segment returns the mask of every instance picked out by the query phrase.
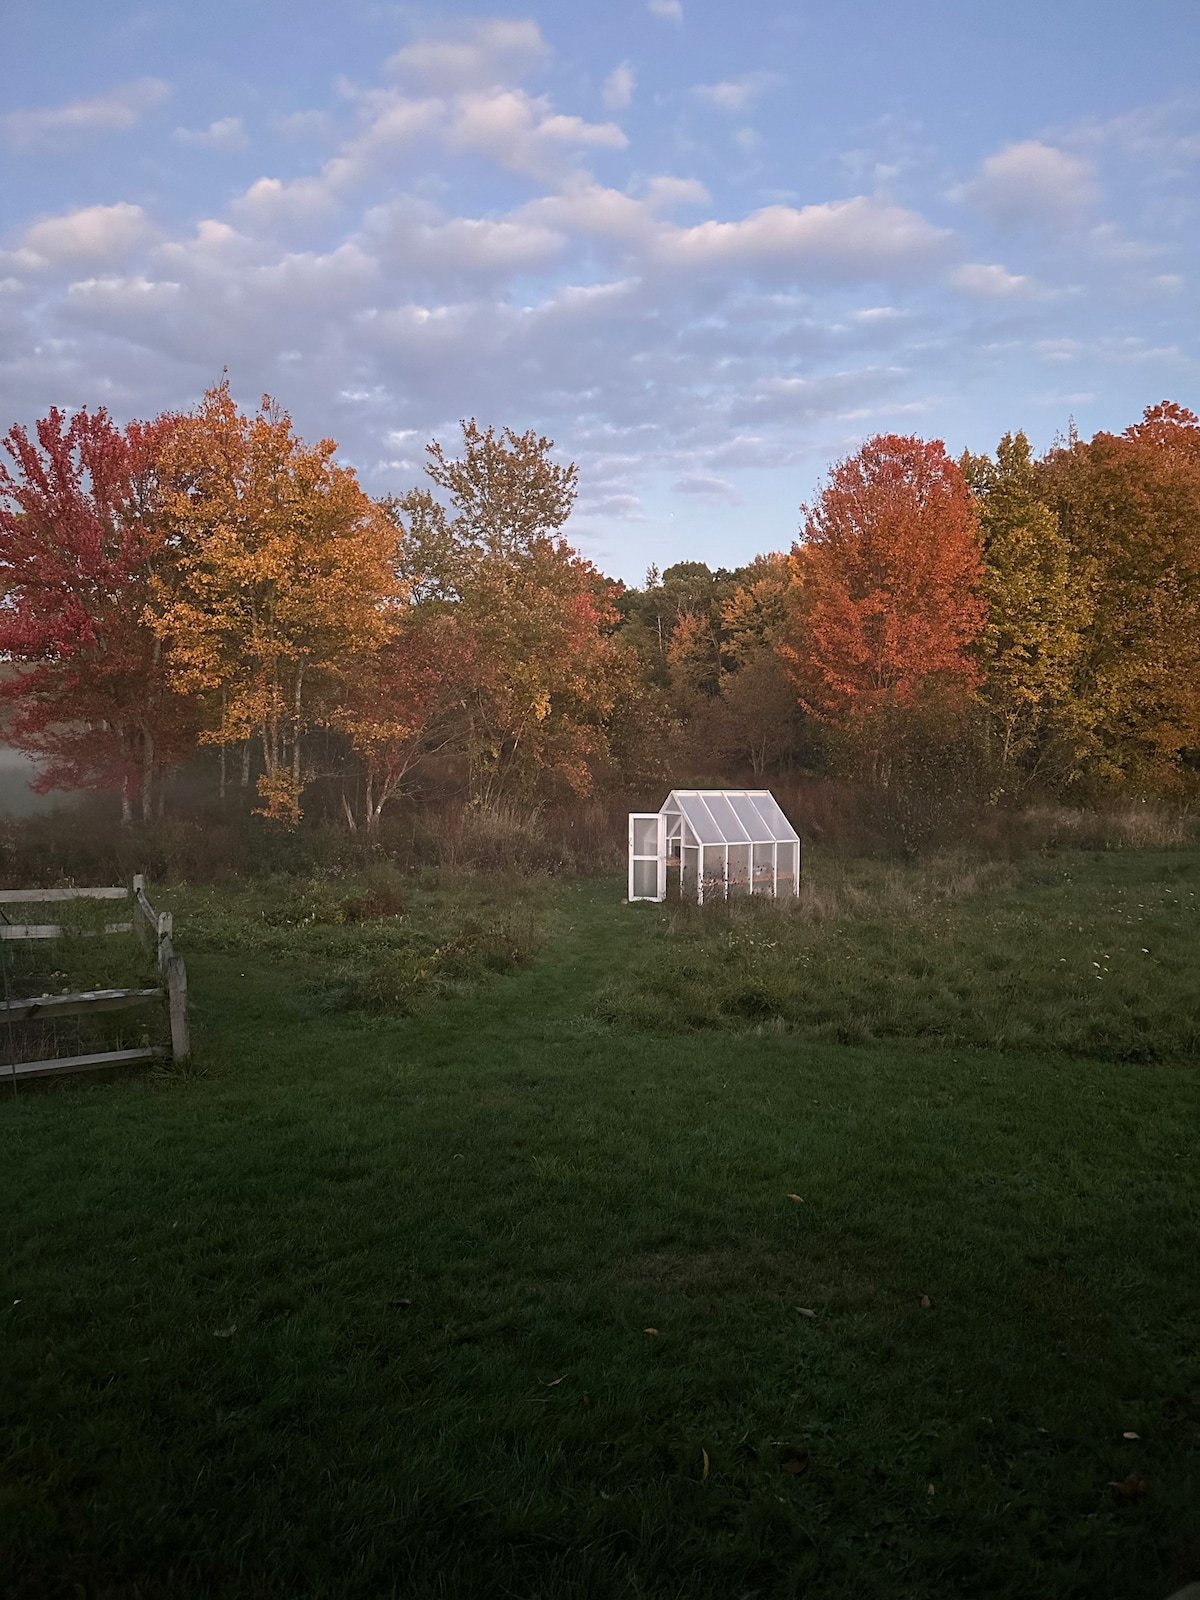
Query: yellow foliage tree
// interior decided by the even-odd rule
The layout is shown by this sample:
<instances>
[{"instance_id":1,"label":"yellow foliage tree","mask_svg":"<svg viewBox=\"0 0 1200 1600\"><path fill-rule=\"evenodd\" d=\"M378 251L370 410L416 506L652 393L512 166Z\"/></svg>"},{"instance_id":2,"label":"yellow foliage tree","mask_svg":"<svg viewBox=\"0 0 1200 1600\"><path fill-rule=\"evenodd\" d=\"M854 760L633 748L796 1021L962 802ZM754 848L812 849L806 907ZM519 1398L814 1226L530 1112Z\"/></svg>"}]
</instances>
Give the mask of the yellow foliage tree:
<instances>
[{"instance_id":1,"label":"yellow foliage tree","mask_svg":"<svg viewBox=\"0 0 1200 1600\"><path fill-rule=\"evenodd\" d=\"M997 793L1016 790L1035 778L1064 776L1074 764L1086 718L1072 687L1093 607L1089 585L1082 579L1057 515L1042 499L1038 470L1027 438L1022 432L1002 438L994 457L965 455L961 464L979 504L983 549L982 594L988 605L988 618L976 648L986 678L980 692L994 738Z\"/></svg>"},{"instance_id":2,"label":"yellow foliage tree","mask_svg":"<svg viewBox=\"0 0 1200 1600\"><path fill-rule=\"evenodd\" d=\"M360 488L352 470L336 465L331 439L309 447L295 436L289 416L266 397L255 416L242 414L224 382L211 390L177 428L168 455L166 475L171 483L166 508L178 554L170 586L158 584L151 605L154 628L169 644L173 674L182 690L204 694L213 713L201 740L220 745L259 737L265 769L258 783L262 814L293 825L300 817L303 786L302 737L317 719L328 716L339 676L354 657L384 642L398 588L394 565L396 529Z\"/></svg>"}]
</instances>

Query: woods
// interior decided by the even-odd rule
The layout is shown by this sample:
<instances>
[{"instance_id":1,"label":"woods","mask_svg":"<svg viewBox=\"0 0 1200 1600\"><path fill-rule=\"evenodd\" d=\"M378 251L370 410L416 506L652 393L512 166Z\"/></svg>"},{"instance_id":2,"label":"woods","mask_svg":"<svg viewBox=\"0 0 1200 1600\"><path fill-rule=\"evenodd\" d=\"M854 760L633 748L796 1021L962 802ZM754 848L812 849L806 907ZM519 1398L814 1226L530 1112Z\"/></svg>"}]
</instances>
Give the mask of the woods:
<instances>
[{"instance_id":1,"label":"woods","mask_svg":"<svg viewBox=\"0 0 1200 1600\"><path fill-rule=\"evenodd\" d=\"M11 741L39 763L38 787L113 791L126 821L160 816L181 770L196 791L293 827L308 813L371 832L389 806L433 794L483 808L622 793L666 778L795 772L848 778L878 792L917 782L997 806L1037 795L1185 795L1200 771L1200 422L1182 406L1164 401L1121 433L1061 439L1039 460L1022 432L1004 435L993 455L950 457L941 441L881 434L832 467L789 552L767 552L735 571L682 561L633 589L606 577L566 539L579 474L546 437L464 421L456 446L429 444L424 484L373 502L327 439L309 446L269 396L253 415L240 410L224 382L189 411L118 426L105 411L49 412L32 430L10 428L0 460L0 644Z\"/></svg>"}]
</instances>

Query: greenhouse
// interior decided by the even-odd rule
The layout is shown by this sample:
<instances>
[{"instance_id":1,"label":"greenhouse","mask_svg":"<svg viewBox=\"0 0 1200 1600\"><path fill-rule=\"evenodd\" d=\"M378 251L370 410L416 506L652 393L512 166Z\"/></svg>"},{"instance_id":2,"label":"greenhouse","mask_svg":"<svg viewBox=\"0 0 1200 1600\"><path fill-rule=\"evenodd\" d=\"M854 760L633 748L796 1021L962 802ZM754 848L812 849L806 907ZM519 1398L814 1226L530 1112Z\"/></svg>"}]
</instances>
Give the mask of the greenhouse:
<instances>
[{"instance_id":1,"label":"greenhouse","mask_svg":"<svg viewBox=\"0 0 1200 1600\"><path fill-rule=\"evenodd\" d=\"M768 790L674 790L657 813L634 813L629 816L628 900L633 901L663 901L670 892L700 902L748 894L776 897L794 896L799 892L801 856L799 837Z\"/></svg>"}]
</instances>

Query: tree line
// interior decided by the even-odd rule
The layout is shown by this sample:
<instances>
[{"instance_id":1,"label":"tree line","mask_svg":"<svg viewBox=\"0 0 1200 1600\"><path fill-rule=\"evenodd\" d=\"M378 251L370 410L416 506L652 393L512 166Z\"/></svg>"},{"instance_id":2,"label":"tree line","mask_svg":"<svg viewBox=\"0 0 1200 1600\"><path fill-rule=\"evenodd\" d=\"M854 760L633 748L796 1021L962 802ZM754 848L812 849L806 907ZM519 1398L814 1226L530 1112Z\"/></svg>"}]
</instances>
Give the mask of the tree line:
<instances>
[{"instance_id":1,"label":"tree line","mask_svg":"<svg viewBox=\"0 0 1200 1600\"><path fill-rule=\"evenodd\" d=\"M464 421L456 450L429 445L423 485L375 502L326 440L307 445L273 400L245 413L222 382L191 410L118 426L104 410L51 411L32 428L11 427L0 460L0 643L9 740L38 762L37 787L115 791L125 820L160 816L174 772L203 766L225 804L245 802L283 825L298 822L319 777L351 827L374 828L387 807L435 781L476 804L623 792L684 774L703 780L744 771L761 780L784 769L837 774L883 789L916 771L994 802L1053 792L1185 792L1200 769L1200 422L1181 405L1164 401L1122 432L1061 439L1039 460L1022 432L1004 436L993 455L950 457L941 441L881 434L831 469L788 552L767 553L732 571L683 561L631 588L604 576L563 535L577 492L577 468L555 460L550 439Z\"/></svg>"}]
</instances>

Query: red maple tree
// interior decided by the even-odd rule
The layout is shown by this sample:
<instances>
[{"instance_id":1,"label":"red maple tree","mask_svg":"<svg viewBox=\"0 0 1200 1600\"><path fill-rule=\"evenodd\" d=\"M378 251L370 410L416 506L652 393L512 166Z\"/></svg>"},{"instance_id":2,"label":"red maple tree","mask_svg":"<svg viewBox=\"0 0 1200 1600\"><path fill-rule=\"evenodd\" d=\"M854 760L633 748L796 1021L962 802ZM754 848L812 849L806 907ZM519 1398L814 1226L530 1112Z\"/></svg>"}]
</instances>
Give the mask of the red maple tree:
<instances>
[{"instance_id":1,"label":"red maple tree","mask_svg":"<svg viewBox=\"0 0 1200 1600\"><path fill-rule=\"evenodd\" d=\"M977 515L967 483L940 441L881 434L869 440L857 453L836 465L816 504L806 508L801 538L792 551L791 624L781 652L791 665L806 708L827 720L842 721L891 706L906 706L932 687L971 689L980 679L971 648L985 620L985 606L977 591L982 563Z\"/></svg>"},{"instance_id":2,"label":"red maple tree","mask_svg":"<svg viewBox=\"0 0 1200 1600\"><path fill-rule=\"evenodd\" d=\"M167 539L156 518L159 486L157 463L174 421L168 416L119 428L103 409L67 415L55 407L35 425L35 438L18 424L0 441L9 460L0 459L0 652L14 668L0 692L15 709L7 737L40 764L36 790L85 787L119 790L126 821L138 796L146 819L163 772L190 751L195 736L190 704L172 689L165 673L162 644L145 619L150 577L168 561Z\"/></svg>"}]
</instances>

